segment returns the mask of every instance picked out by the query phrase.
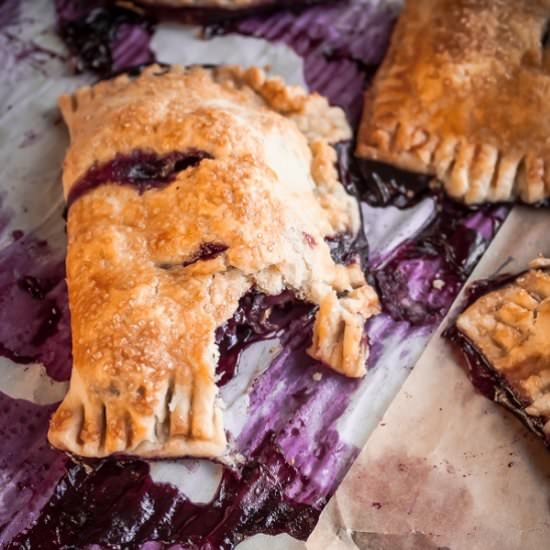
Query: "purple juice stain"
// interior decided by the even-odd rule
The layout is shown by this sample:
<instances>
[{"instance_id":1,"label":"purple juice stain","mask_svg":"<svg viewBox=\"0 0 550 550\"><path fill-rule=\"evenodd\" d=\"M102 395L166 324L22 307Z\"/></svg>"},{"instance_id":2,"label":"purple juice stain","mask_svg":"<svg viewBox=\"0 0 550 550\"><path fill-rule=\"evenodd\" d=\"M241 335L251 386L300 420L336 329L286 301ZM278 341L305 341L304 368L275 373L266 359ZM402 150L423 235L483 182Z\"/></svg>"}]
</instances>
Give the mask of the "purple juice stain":
<instances>
[{"instance_id":1,"label":"purple juice stain","mask_svg":"<svg viewBox=\"0 0 550 550\"><path fill-rule=\"evenodd\" d=\"M475 212L454 202L440 194L436 196L438 212L434 220L414 238L401 244L380 267L373 269L373 276L385 310L396 320L405 320L414 324L432 324L440 321L447 312L471 272L485 251L509 211L508 207L488 205ZM470 223L474 217L480 226Z\"/></svg>"},{"instance_id":2,"label":"purple juice stain","mask_svg":"<svg viewBox=\"0 0 550 550\"><path fill-rule=\"evenodd\" d=\"M77 72L88 71L95 73L104 78L135 66L154 62L154 55L150 48L150 43L156 22L160 20L175 20L187 23L222 23L232 19L287 7L293 13L308 6L328 2L324 0L258 0L254 6L235 10L211 7L190 7L176 8L153 6L142 6L135 8L125 5L98 0L55 0L58 19L58 32L72 56L72 65Z\"/></svg>"},{"instance_id":3,"label":"purple juice stain","mask_svg":"<svg viewBox=\"0 0 550 550\"><path fill-rule=\"evenodd\" d=\"M113 184L130 185L136 188L140 194L150 189L163 187L174 181L177 174L190 168L198 166L202 160L212 158L207 152L191 149L183 152L173 152L162 156L150 151L135 150L128 154L118 154L110 161L100 164L95 164L72 186L67 199L68 208L80 197L103 184Z\"/></svg>"},{"instance_id":4,"label":"purple juice stain","mask_svg":"<svg viewBox=\"0 0 550 550\"><path fill-rule=\"evenodd\" d=\"M0 547L5 548L8 542L21 531L27 528L38 516L42 507L47 503L59 480L65 473L65 466L68 460L64 455L51 449L48 445L45 437L50 415L56 406L40 406L21 400L13 399L0 392Z\"/></svg>"},{"instance_id":5,"label":"purple juice stain","mask_svg":"<svg viewBox=\"0 0 550 550\"><path fill-rule=\"evenodd\" d=\"M275 534L286 532L302 540L311 532L317 520L318 511L307 505L301 505L282 498L284 484L292 481L299 473L288 465L268 440L262 447L262 454L258 455L236 474L226 468L213 503L206 505L194 504L170 485L154 483L150 478L148 465L140 461L121 462L113 460L104 461L89 474L83 466L71 463L65 477L57 486L53 496L32 528L21 534L7 545L5 549L62 548L82 548L92 544L108 549L135 548L152 540L167 547L174 543L194 548L230 549L252 533L260 531ZM271 475L266 474L266 467L272 468Z\"/></svg>"},{"instance_id":6,"label":"purple juice stain","mask_svg":"<svg viewBox=\"0 0 550 550\"><path fill-rule=\"evenodd\" d=\"M20 16L21 6L21 0L4 0L0 5L0 30L13 24L17 22Z\"/></svg>"},{"instance_id":7,"label":"purple juice stain","mask_svg":"<svg viewBox=\"0 0 550 550\"><path fill-rule=\"evenodd\" d=\"M266 434L272 434L273 441L287 462L300 472L300 476L285 484L284 491L286 498L320 509L328 497L335 489L357 454L357 449L341 441L335 427L338 420L349 404L349 400L359 385L359 381L340 376L311 358L306 351L311 340L312 320L311 314L292 320L282 339L283 349L264 374L256 380L250 395L249 417L237 440L238 449L246 457L253 455L261 449Z\"/></svg>"},{"instance_id":8,"label":"purple juice stain","mask_svg":"<svg viewBox=\"0 0 550 550\"><path fill-rule=\"evenodd\" d=\"M99 1L84 2L80 0L55 0L58 19L58 32L72 56L72 63L76 72L91 71L105 77L128 67L153 62L154 58L149 46L153 30L154 22L139 11L118 4Z\"/></svg>"},{"instance_id":9,"label":"purple juice stain","mask_svg":"<svg viewBox=\"0 0 550 550\"><path fill-rule=\"evenodd\" d=\"M71 365L70 321L65 280L65 271L64 258L53 252L45 242L37 239L31 235L24 236L20 237L0 251L0 354L18 363L29 363L38 362L44 364L49 375L56 380L65 380L69 377Z\"/></svg>"},{"instance_id":10,"label":"purple juice stain","mask_svg":"<svg viewBox=\"0 0 550 550\"><path fill-rule=\"evenodd\" d=\"M362 94L366 83L381 60L389 42L389 36L398 12L395 6L389 6L384 3L327 2L323 0L290 0L286 2L266 0L259 0L256 6L241 10L231 10L215 8L147 8L147 14L97 0L85 3L80 0L56 0L60 35L73 57L73 64L78 71L90 71L105 77L138 65L154 62L149 45L156 20L178 20L217 25L206 29L205 35L233 32L265 39L272 42L282 41L294 49L304 60L304 75L309 88L328 97L331 102L344 108L353 124L357 123L360 114ZM261 13L276 10L274 14Z\"/></svg>"}]
</instances>

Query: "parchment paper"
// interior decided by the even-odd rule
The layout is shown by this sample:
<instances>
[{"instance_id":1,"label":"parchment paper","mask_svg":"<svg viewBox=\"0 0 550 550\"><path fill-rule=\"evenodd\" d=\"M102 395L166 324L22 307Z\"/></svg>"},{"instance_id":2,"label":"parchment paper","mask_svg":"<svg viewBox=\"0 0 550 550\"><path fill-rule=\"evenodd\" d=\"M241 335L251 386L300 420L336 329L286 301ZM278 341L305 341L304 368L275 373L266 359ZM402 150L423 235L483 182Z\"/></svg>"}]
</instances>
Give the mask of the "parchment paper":
<instances>
[{"instance_id":1,"label":"parchment paper","mask_svg":"<svg viewBox=\"0 0 550 550\"><path fill-rule=\"evenodd\" d=\"M57 108L57 97L89 81L90 76L73 76L67 68L66 52L54 32L54 12L50 0L27 0L22 3L21 23L10 33L16 37L0 47L3 75L0 81L0 189L3 211L8 212L2 247L10 244L10 231L16 229L48 241L48 246L62 258L65 250L63 203L60 180L62 161L69 140ZM405 323L396 323L377 351L377 368L360 383L337 426L339 436L351 449L361 447L410 371L430 333L424 328L412 329ZM274 46L260 39L229 36L206 42L198 39L196 29L170 25L160 25L155 32L152 45L159 61L175 63L233 63L269 65L272 73L281 75L292 84L303 83L301 59L285 45ZM226 429L236 438L247 418L249 393L255 379L270 364L277 349L277 342L271 341L252 346L241 357L237 377L223 388L222 397L226 404L224 419ZM221 466L205 461L180 460L151 463L151 476L155 481L172 483L194 503L208 503L215 495L221 475ZM8 359L0 357L0 391L16 399L24 399L42 405L59 402L67 388L67 383L51 380L41 364L17 365ZM428 222L433 212L433 204L429 201L404 214L397 210L367 209L367 223L372 227L387 227L387 231L370 237L371 250L383 253L416 233ZM276 537L258 536L242 543L242 548L266 548L293 550L304 545L285 534ZM388 319L381 317L372 327L374 333L385 334ZM4 495L0 483L0 506L10 507L9 494ZM43 495L40 506L46 501L49 495Z\"/></svg>"},{"instance_id":2,"label":"parchment paper","mask_svg":"<svg viewBox=\"0 0 550 550\"><path fill-rule=\"evenodd\" d=\"M454 550L542 550L550 548L550 456L544 446L513 415L477 393L460 367L451 347L441 336L442 331L457 313L461 300L459 296L447 318L422 355L413 371L321 516L319 524L307 543L308 550L372 549L405 550L448 548ZM550 253L550 211L519 208L514 209L469 280L484 278L499 272L519 272L538 253Z\"/></svg>"},{"instance_id":3,"label":"parchment paper","mask_svg":"<svg viewBox=\"0 0 550 550\"><path fill-rule=\"evenodd\" d=\"M312 548L389 548L424 548L449 542L453 548L517 548L522 541L534 548L550 533L541 513L549 493L535 485L545 475L531 450L539 447L513 419L474 393L462 373L449 357L447 348L437 336L413 376L370 441L341 490L331 502L310 542ZM2 206L11 211L7 227L37 234L62 256L65 245L60 169L68 140L56 107L56 97L85 83L89 77L69 75L64 58L34 52L21 63L21 52L30 42L63 57L65 51L52 31L54 16L50 0L26 0L17 42L0 51L0 63L10 78L0 80L0 178ZM429 329L412 329L405 323L393 325L391 333L386 333L383 315L371 328L383 343L377 351L376 366L361 383L336 426L344 443L361 448L408 375L429 337ZM266 65L292 83L303 83L301 59L286 46L274 46L256 38L220 37L206 43L198 39L195 29L163 24L156 30L152 45L160 61L184 63L237 63ZM363 207L372 254L383 254L420 231L433 216L433 203L428 200L407 211ZM223 389L222 396L227 405L224 425L233 436L238 434L247 416L249 390L258 374L270 364L278 344L273 341L249 348L241 360L238 376ZM155 481L172 483L193 502L208 502L216 492L221 474L220 467L207 461L184 461L151 463L151 475ZM0 392L43 405L58 402L66 390L66 383L49 379L40 363L22 367L0 357ZM296 550L304 545L283 534L272 538L260 534L238 545L240 549ZM508 502L540 511L526 534L520 536L519 519L514 524ZM527 215L516 212L498 236L505 256L510 253L504 235L525 219ZM476 276L491 273L504 256L496 252L479 267ZM467 546L484 532L509 546ZM511 271L534 255L524 244ZM507 503L505 507L487 503L487 495ZM401 535L406 541L426 546L399 546ZM476 437L488 430L491 436ZM540 218L548 213L528 214ZM415 530L425 535L410 536ZM3 497L0 483L0 505Z\"/></svg>"}]
</instances>

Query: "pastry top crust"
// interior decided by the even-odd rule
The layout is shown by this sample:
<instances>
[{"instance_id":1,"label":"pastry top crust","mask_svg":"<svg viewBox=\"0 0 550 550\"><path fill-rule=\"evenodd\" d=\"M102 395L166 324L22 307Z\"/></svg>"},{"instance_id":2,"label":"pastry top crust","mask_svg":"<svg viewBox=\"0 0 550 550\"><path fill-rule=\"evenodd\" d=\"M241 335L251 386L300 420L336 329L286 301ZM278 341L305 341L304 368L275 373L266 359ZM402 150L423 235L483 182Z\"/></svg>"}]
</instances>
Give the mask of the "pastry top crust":
<instances>
[{"instance_id":1,"label":"pastry top crust","mask_svg":"<svg viewBox=\"0 0 550 550\"><path fill-rule=\"evenodd\" d=\"M124 75L59 99L72 141L65 160L63 182L66 197L94 169L118 156L142 150L160 155L199 150L208 156L177 174L171 183L141 193L136 187L108 181L81 195L69 207L67 273L72 323L74 368L69 393L52 420L49 436L54 445L85 456L103 456L114 452L147 456L191 455L215 456L224 452L225 438L216 399L215 372L218 355L214 331L235 312L239 299L251 288L273 295L289 289L305 300L319 305L310 354L347 376L360 376L365 373L366 345L363 334L364 321L379 310L376 294L366 283L359 264L340 265L333 262L325 238L342 233L357 234L360 221L357 203L340 184L335 166L336 154L330 143L351 137L343 112L319 96L286 86L280 79L268 79L262 70L225 67L214 69L151 66L135 79ZM218 252L201 260L201 250L213 244Z\"/></svg>"},{"instance_id":2,"label":"pastry top crust","mask_svg":"<svg viewBox=\"0 0 550 550\"><path fill-rule=\"evenodd\" d=\"M531 269L503 287L484 295L468 308L457 320L457 327L475 346L483 355L488 362L505 380L524 405L528 414L541 417L547 422L550 418L550 260L539 257L531 263ZM550 434L550 422L545 425L545 432Z\"/></svg>"},{"instance_id":3,"label":"pastry top crust","mask_svg":"<svg viewBox=\"0 0 550 550\"><path fill-rule=\"evenodd\" d=\"M389 51L371 89L367 92L357 151L358 155L395 164L402 168L435 175L452 197L467 203L521 199L528 203L536 203L550 197L550 50L543 44L550 7L550 0L493 0L487 3L468 0L408 0L396 27Z\"/></svg>"}]
</instances>

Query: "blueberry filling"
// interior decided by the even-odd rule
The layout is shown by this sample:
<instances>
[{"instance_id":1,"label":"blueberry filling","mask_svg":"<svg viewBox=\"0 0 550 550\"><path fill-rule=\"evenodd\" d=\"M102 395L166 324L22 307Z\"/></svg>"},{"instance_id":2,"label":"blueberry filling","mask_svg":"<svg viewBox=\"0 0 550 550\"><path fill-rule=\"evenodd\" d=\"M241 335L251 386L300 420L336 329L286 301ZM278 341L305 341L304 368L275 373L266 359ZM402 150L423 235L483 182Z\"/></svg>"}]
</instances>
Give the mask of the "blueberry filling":
<instances>
[{"instance_id":1,"label":"blueberry filling","mask_svg":"<svg viewBox=\"0 0 550 550\"><path fill-rule=\"evenodd\" d=\"M183 262L182 267L186 267L191 265L199 261L205 261L210 260L215 258L227 250L229 248L225 245L220 243L211 242L213 243L202 243L197 253L187 260Z\"/></svg>"},{"instance_id":2,"label":"blueberry filling","mask_svg":"<svg viewBox=\"0 0 550 550\"><path fill-rule=\"evenodd\" d=\"M357 244L364 235L361 233L360 237L355 237L348 233L343 233L338 235L326 237L325 241L328 245L330 250L331 256L334 262L347 265L355 262L367 257L369 251L365 250L363 254L359 252ZM365 239L365 246L367 247Z\"/></svg>"},{"instance_id":3,"label":"blueberry filling","mask_svg":"<svg viewBox=\"0 0 550 550\"><path fill-rule=\"evenodd\" d=\"M276 296L268 296L253 289L240 299L238 308L232 317L216 330L216 342L219 346L220 356L217 369L218 385L222 386L233 378L240 354L249 344L277 336L283 337L283 331L289 326L291 322L301 318L311 318L315 307L305 302L298 300L290 290Z\"/></svg>"},{"instance_id":4,"label":"blueberry filling","mask_svg":"<svg viewBox=\"0 0 550 550\"><path fill-rule=\"evenodd\" d=\"M220 243L210 242L212 243L205 243L201 244L198 250L184 261L179 263L161 263L157 265L160 269L169 270L176 268L184 268L192 265L200 261L206 261L214 259L224 252L229 248L225 245Z\"/></svg>"},{"instance_id":5,"label":"blueberry filling","mask_svg":"<svg viewBox=\"0 0 550 550\"><path fill-rule=\"evenodd\" d=\"M333 260L337 263L347 264L358 262L366 270L369 249L367 240L364 229L362 209L360 209L361 222L359 231L355 237L348 233L343 233L325 238L330 249ZM337 155L337 161L336 166L340 181L348 193L360 201L360 192L359 190L362 185L355 172L355 164L353 152L354 143L350 141L346 141L335 144L335 148Z\"/></svg>"},{"instance_id":6,"label":"blueberry filling","mask_svg":"<svg viewBox=\"0 0 550 550\"><path fill-rule=\"evenodd\" d=\"M69 207L80 197L103 184L133 185L141 194L150 189L164 187L173 181L178 173L199 165L202 160L212 158L207 152L191 149L183 152L174 152L161 156L152 152L140 150L135 150L126 155L119 154L106 163L93 165L72 187L67 198L67 206Z\"/></svg>"}]
</instances>

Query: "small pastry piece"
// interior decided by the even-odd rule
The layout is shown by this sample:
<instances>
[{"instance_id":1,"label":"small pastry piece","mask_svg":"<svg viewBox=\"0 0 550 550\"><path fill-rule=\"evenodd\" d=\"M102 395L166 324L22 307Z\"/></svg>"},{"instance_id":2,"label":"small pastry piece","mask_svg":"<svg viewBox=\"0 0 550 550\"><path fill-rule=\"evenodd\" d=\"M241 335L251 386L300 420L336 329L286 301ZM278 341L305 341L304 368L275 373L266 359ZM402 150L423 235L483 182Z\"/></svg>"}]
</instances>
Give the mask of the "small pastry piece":
<instances>
[{"instance_id":1,"label":"small pastry piece","mask_svg":"<svg viewBox=\"0 0 550 550\"><path fill-rule=\"evenodd\" d=\"M470 204L519 200L531 204L543 202L550 197L550 55L547 43L549 0L498 0L482 2L467 0L408 0L395 29L387 56L366 96L357 149L357 156L389 163L410 171L433 175L442 182L447 193L456 200Z\"/></svg>"},{"instance_id":2,"label":"small pastry piece","mask_svg":"<svg viewBox=\"0 0 550 550\"><path fill-rule=\"evenodd\" d=\"M480 356L478 360L470 361L470 369L481 369L481 372L472 372L473 378L485 384L492 384L492 398L517 413L526 424L550 445L550 260L540 258L531 263L531 269L503 286L486 294L477 300L459 316L455 327Z\"/></svg>"},{"instance_id":3,"label":"small pastry piece","mask_svg":"<svg viewBox=\"0 0 550 550\"><path fill-rule=\"evenodd\" d=\"M357 234L361 226L358 205L338 181L333 143L351 137L343 111L329 106L324 98L284 84L279 78L268 79L261 70L224 67L213 69L150 66L133 80L126 74L59 99L72 141L64 163L63 185L68 204L68 240L67 277L71 315L74 363L69 392L53 417L48 437L53 445L80 455L98 457L115 453L143 456L216 456L223 453L226 443L214 379L219 354L214 331L232 316L241 297L252 288L271 296L290 290L302 299L319 306L310 354L347 377L363 376L367 351L363 328L366 319L379 311L378 300L357 263L335 264L325 238L341 234Z\"/></svg>"}]
</instances>

